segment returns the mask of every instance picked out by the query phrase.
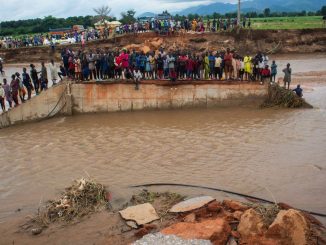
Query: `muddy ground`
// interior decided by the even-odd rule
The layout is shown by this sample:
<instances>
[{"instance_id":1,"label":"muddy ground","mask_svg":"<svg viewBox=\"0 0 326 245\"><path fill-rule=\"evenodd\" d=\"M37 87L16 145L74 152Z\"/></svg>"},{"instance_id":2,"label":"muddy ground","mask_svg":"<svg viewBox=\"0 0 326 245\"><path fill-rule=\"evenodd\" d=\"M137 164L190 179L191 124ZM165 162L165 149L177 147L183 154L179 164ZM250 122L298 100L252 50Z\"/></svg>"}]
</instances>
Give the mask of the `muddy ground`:
<instances>
[{"instance_id":1,"label":"muddy ground","mask_svg":"<svg viewBox=\"0 0 326 245\"><path fill-rule=\"evenodd\" d=\"M243 55L247 53L253 54L259 51L270 53L284 54L293 53L305 53L326 52L326 29L308 29L304 30L241 30L238 34L236 31L232 32L206 33L202 34L194 33L179 33L172 36L163 36L152 33L131 34L106 40L100 40L87 43L86 49L106 48L113 49L120 49L124 47L140 50L156 50L160 47L164 47L167 50L177 50L175 49L189 50L196 53L213 50L220 50L228 47L236 50ZM0 56L4 59L6 63L24 63L47 61L53 57L56 61L60 61L60 52L63 47L69 47L75 50L82 48L78 44L57 46L55 54L51 52L50 47L32 47L6 50L4 49L0 50Z\"/></svg>"}]
</instances>

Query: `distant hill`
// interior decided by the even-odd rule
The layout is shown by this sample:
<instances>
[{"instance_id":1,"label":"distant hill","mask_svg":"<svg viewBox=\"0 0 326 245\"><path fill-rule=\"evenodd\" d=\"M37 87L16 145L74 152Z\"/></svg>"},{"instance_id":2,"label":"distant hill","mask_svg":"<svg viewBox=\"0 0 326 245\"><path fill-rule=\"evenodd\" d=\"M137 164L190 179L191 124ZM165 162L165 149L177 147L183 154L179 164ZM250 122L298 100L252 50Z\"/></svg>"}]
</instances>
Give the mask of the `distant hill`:
<instances>
[{"instance_id":1,"label":"distant hill","mask_svg":"<svg viewBox=\"0 0 326 245\"><path fill-rule=\"evenodd\" d=\"M268 0L270 1L264 0L254 0L250 1L246 1L242 2L241 7L243 12L248 12L252 11L261 12L266 8L270 8L272 12L299 12L304 10L307 11L315 11L320 10L323 5L326 5L326 0ZM204 15L211 14L215 12L222 14L233 12L237 11L237 4L223 3L214 3L207 5L199 5L195 7L191 7L183 10L177 14L183 15L187 15L191 13L194 14Z\"/></svg>"}]
</instances>

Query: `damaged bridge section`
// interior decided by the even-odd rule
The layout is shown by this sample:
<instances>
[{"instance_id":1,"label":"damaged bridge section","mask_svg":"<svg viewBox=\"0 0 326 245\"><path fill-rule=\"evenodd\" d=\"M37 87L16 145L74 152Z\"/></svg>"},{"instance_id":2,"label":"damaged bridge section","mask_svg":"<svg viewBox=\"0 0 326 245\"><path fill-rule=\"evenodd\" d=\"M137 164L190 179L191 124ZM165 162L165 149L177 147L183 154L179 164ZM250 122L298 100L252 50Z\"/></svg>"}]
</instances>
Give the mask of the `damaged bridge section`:
<instances>
[{"instance_id":1,"label":"damaged bridge section","mask_svg":"<svg viewBox=\"0 0 326 245\"><path fill-rule=\"evenodd\" d=\"M234 82L202 81L181 81L173 83L169 81L143 81L139 90L135 90L135 86L132 81L106 82L97 83L93 82L85 83L63 83L51 88L37 96L13 109L0 115L0 128L6 127L20 123L25 122L41 120L57 116L69 116L74 114L125 111L146 110L177 109L197 107L203 108L212 107L218 107L241 106L253 105L258 107L264 100L268 93L268 88L257 83L251 83L235 81Z\"/></svg>"}]
</instances>

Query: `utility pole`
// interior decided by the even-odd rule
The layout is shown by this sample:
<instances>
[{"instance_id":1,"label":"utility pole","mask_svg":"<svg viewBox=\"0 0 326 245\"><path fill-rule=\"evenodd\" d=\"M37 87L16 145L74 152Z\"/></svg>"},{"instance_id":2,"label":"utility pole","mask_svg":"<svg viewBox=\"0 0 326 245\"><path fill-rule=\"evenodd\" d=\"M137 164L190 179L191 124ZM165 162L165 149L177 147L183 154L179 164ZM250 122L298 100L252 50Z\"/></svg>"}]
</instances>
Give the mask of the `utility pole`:
<instances>
[{"instance_id":1,"label":"utility pole","mask_svg":"<svg viewBox=\"0 0 326 245\"><path fill-rule=\"evenodd\" d=\"M237 21L238 27L240 27L241 19L241 14L240 10L241 12L240 7L240 0L238 0L238 10Z\"/></svg>"}]
</instances>

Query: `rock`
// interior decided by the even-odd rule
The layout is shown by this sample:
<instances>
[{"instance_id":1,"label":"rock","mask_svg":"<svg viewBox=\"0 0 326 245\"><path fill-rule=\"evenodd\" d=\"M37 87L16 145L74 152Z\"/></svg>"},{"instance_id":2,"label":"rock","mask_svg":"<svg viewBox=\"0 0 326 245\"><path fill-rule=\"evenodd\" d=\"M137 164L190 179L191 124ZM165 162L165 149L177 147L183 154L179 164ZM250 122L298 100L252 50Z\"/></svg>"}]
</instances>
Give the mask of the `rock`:
<instances>
[{"instance_id":1,"label":"rock","mask_svg":"<svg viewBox=\"0 0 326 245\"><path fill-rule=\"evenodd\" d=\"M143 52L145 53L143 54L146 54L151 51L150 47L146 46L144 46L139 49Z\"/></svg>"},{"instance_id":2,"label":"rock","mask_svg":"<svg viewBox=\"0 0 326 245\"><path fill-rule=\"evenodd\" d=\"M40 235L38 234L42 233L42 228L33 228L31 231L33 235Z\"/></svg>"},{"instance_id":3,"label":"rock","mask_svg":"<svg viewBox=\"0 0 326 245\"><path fill-rule=\"evenodd\" d=\"M231 231L231 235L235 238L239 239L241 237L239 232L235 231Z\"/></svg>"},{"instance_id":4,"label":"rock","mask_svg":"<svg viewBox=\"0 0 326 245\"><path fill-rule=\"evenodd\" d=\"M244 211L248 209L249 209L249 207L242 203L237 201L231 200L224 200L223 203L223 205L232 210L237 211Z\"/></svg>"},{"instance_id":5,"label":"rock","mask_svg":"<svg viewBox=\"0 0 326 245\"><path fill-rule=\"evenodd\" d=\"M147 203L130 207L129 207L119 212L123 219L135 221L137 225L141 225L149 223L155 220L159 219L159 217L156 212L152 205L149 203Z\"/></svg>"},{"instance_id":6,"label":"rock","mask_svg":"<svg viewBox=\"0 0 326 245\"><path fill-rule=\"evenodd\" d=\"M248 239L244 242L241 240L242 241L238 244L259 245L289 245L291 244L286 244L280 243L280 241L279 240L269 239L265 237L258 236L254 236Z\"/></svg>"},{"instance_id":7,"label":"rock","mask_svg":"<svg viewBox=\"0 0 326 245\"><path fill-rule=\"evenodd\" d=\"M230 234L231 230L230 226L222 218L218 218L213 220L207 220L200 222L196 223L192 223L182 222L174 224L162 230L161 233L168 235L175 235L180 237L184 239L201 239L213 241L212 242L217 245L222 244L224 245L227 241Z\"/></svg>"},{"instance_id":8,"label":"rock","mask_svg":"<svg viewBox=\"0 0 326 245\"><path fill-rule=\"evenodd\" d=\"M162 38L158 38L158 39L151 41L150 44L154 49L159 49L163 43L163 39Z\"/></svg>"},{"instance_id":9,"label":"rock","mask_svg":"<svg viewBox=\"0 0 326 245\"><path fill-rule=\"evenodd\" d=\"M309 229L308 225L305 218L301 212L293 209L286 210L281 210L274 221L270 226L266 234L266 238L272 238L281 240L283 244L288 244L303 245L308 244L308 239L307 237Z\"/></svg>"},{"instance_id":10,"label":"rock","mask_svg":"<svg viewBox=\"0 0 326 245\"><path fill-rule=\"evenodd\" d=\"M226 245L237 245L237 244L236 240L232 237L230 237Z\"/></svg>"},{"instance_id":11,"label":"rock","mask_svg":"<svg viewBox=\"0 0 326 245\"><path fill-rule=\"evenodd\" d=\"M151 244L160 245L212 245L211 241L205 240L200 240L196 239L186 240L181 238L174 235L164 235L160 233L155 233L157 234L149 234L145 236L141 239L133 243L133 245L147 245Z\"/></svg>"},{"instance_id":12,"label":"rock","mask_svg":"<svg viewBox=\"0 0 326 245\"><path fill-rule=\"evenodd\" d=\"M149 233L150 232L146 229L144 228L140 228L142 229L137 230L134 235L139 238L141 238Z\"/></svg>"},{"instance_id":13,"label":"rock","mask_svg":"<svg viewBox=\"0 0 326 245\"><path fill-rule=\"evenodd\" d=\"M126 224L130 227L136 229L138 228L137 223L133 221L126 221Z\"/></svg>"},{"instance_id":14,"label":"rock","mask_svg":"<svg viewBox=\"0 0 326 245\"><path fill-rule=\"evenodd\" d=\"M209 203L207 207L207 210L210 212L218 213L221 209L220 203L216 201L212 201L214 202Z\"/></svg>"},{"instance_id":15,"label":"rock","mask_svg":"<svg viewBox=\"0 0 326 245\"><path fill-rule=\"evenodd\" d=\"M153 224L144 224L143 227L144 228L149 231L151 231L157 229L157 225Z\"/></svg>"},{"instance_id":16,"label":"rock","mask_svg":"<svg viewBox=\"0 0 326 245\"><path fill-rule=\"evenodd\" d=\"M184 217L183 221L185 222L192 223L196 222L196 217L195 213L192 213L188 214L188 215Z\"/></svg>"},{"instance_id":17,"label":"rock","mask_svg":"<svg viewBox=\"0 0 326 245\"><path fill-rule=\"evenodd\" d=\"M279 208L279 209L286 210L292 209L294 208L289 205L285 203L279 203L277 204Z\"/></svg>"},{"instance_id":18,"label":"rock","mask_svg":"<svg viewBox=\"0 0 326 245\"><path fill-rule=\"evenodd\" d=\"M243 212L241 211L236 211L232 214L234 218L234 219L239 220L240 220L242 215L243 215Z\"/></svg>"},{"instance_id":19,"label":"rock","mask_svg":"<svg viewBox=\"0 0 326 245\"><path fill-rule=\"evenodd\" d=\"M241 217L240 222L237 229L241 236L242 241L247 239L251 237L252 236L263 235L264 233L267 229L264 224L263 221L262 217L253 209L248 209L250 210L245 211Z\"/></svg>"},{"instance_id":20,"label":"rock","mask_svg":"<svg viewBox=\"0 0 326 245\"><path fill-rule=\"evenodd\" d=\"M131 44L126 46L125 45L124 49L132 51L130 50L133 50L139 51L140 50L142 46L139 44Z\"/></svg>"},{"instance_id":21,"label":"rock","mask_svg":"<svg viewBox=\"0 0 326 245\"><path fill-rule=\"evenodd\" d=\"M234 216L233 218L233 213L230 212L224 209L222 209L219 214L219 217L221 217L228 222L232 222L235 221Z\"/></svg>"},{"instance_id":22,"label":"rock","mask_svg":"<svg viewBox=\"0 0 326 245\"><path fill-rule=\"evenodd\" d=\"M211 202L215 200L213 197L207 196L201 196L203 197L198 197L189 199L179 203L173 206L170 210L170 212L177 213L186 212L194 210L202 207Z\"/></svg>"},{"instance_id":23,"label":"rock","mask_svg":"<svg viewBox=\"0 0 326 245\"><path fill-rule=\"evenodd\" d=\"M120 233L125 233L130 231L133 229L131 227L127 226L123 226L120 231L122 232Z\"/></svg>"},{"instance_id":24,"label":"rock","mask_svg":"<svg viewBox=\"0 0 326 245\"><path fill-rule=\"evenodd\" d=\"M196 217L196 219L203 218L207 217L208 215L208 211L206 207L201 207L203 208L200 208L194 211L194 213Z\"/></svg>"}]
</instances>

